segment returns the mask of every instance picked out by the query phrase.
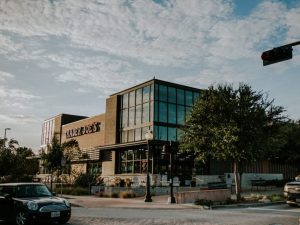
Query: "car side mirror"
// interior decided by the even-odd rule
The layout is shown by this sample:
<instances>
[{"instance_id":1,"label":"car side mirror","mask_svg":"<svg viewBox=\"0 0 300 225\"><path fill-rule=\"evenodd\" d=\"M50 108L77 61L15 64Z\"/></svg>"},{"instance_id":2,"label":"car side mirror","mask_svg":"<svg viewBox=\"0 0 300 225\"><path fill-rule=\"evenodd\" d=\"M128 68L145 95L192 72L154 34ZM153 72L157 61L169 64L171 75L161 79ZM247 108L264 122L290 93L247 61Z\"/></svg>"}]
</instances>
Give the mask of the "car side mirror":
<instances>
[{"instance_id":1,"label":"car side mirror","mask_svg":"<svg viewBox=\"0 0 300 225\"><path fill-rule=\"evenodd\" d=\"M6 200L11 200L12 198L11 194L5 194L4 196Z\"/></svg>"}]
</instances>

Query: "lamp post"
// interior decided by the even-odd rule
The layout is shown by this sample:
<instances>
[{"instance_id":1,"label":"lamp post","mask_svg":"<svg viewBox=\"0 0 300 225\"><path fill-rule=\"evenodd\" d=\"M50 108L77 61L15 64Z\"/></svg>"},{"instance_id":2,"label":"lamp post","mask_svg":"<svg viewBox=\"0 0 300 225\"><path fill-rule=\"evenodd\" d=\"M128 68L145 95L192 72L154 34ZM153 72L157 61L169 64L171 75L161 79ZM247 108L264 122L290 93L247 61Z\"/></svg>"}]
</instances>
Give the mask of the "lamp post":
<instances>
[{"instance_id":1,"label":"lamp post","mask_svg":"<svg viewBox=\"0 0 300 225\"><path fill-rule=\"evenodd\" d=\"M146 190L146 194L144 202L152 202L150 190L150 184L149 167L149 158L150 146L150 142L153 138L153 134L151 130L147 130L149 131L145 134L145 137L147 141L147 150L148 148L147 157L147 177Z\"/></svg>"},{"instance_id":2,"label":"lamp post","mask_svg":"<svg viewBox=\"0 0 300 225\"><path fill-rule=\"evenodd\" d=\"M5 128L4 130L4 134L3 145L3 149L4 149L6 145L5 146L6 142L6 132L7 130L11 130L11 128Z\"/></svg>"}]
</instances>

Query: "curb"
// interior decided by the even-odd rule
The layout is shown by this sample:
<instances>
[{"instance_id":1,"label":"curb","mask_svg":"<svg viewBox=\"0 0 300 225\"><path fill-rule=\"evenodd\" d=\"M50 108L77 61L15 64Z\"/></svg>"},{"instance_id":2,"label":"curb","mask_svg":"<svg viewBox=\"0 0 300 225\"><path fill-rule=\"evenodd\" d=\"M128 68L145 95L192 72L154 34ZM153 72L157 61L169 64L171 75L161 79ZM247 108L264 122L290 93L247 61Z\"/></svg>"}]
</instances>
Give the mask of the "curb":
<instances>
[{"instance_id":1,"label":"curb","mask_svg":"<svg viewBox=\"0 0 300 225\"><path fill-rule=\"evenodd\" d=\"M260 203L256 203L242 204L226 205L216 205L211 207L212 209L227 208L243 208L258 207L274 205L285 204L285 201L276 201L276 202Z\"/></svg>"}]
</instances>

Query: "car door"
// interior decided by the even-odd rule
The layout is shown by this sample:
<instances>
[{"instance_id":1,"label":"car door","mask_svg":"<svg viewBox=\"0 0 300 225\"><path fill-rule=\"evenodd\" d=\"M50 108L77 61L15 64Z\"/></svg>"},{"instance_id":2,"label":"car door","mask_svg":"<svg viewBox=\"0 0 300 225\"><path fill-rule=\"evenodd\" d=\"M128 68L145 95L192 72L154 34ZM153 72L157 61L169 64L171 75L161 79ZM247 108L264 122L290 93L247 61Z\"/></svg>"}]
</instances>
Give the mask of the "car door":
<instances>
[{"instance_id":1,"label":"car door","mask_svg":"<svg viewBox=\"0 0 300 225\"><path fill-rule=\"evenodd\" d=\"M0 187L0 218L2 219L6 219L10 218L13 214L14 210L14 205L13 194L14 188L12 187Z\"/></svg>"}]
</instances>

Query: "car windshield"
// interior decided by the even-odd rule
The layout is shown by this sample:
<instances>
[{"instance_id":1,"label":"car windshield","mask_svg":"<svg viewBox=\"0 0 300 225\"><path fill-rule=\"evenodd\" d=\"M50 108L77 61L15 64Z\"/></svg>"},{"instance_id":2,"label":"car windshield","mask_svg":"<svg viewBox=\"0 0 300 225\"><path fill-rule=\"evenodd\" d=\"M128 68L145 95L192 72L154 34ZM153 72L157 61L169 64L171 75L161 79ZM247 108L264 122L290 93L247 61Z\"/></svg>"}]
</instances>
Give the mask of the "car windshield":
<instances>
[{"instance_id":1,"label":"car windshield","mask_svg":"<svg viewBox=\"0 0 300 225\"><path fill-rule=\"evenodd\" d=\"M49 197L53 195L51 193L45 185L22 185L17 187L17 197Z\"/></svg>"}]
</instances>

